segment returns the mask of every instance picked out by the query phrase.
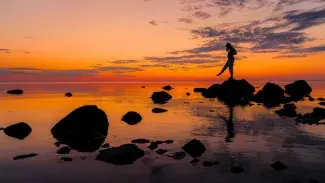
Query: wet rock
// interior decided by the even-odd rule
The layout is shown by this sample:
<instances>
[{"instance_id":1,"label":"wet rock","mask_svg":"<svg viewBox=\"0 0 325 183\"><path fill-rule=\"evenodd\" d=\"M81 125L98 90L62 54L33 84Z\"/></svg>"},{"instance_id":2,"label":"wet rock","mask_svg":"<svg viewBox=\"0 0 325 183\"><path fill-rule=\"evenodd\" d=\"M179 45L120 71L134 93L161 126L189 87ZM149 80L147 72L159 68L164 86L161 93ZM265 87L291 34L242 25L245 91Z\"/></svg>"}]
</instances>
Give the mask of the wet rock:
<instances>
[{"instance_id":1,"label":"wet rock","mask_svg":"<svg viewBox=\"0 0 325 183\"><path fill-rule=\"evenodd\" d=\"M201 143L201 141L194 139L192 140L183 146L182 149L188 154L193 157L200 157L206 150L205 146Z\"/></svg>"},{"instance_id":2,"label":"wet rock","mask_svg":"<svg viewBox=\"0 0 325 183\"><path fill-rule=\"evenodd\" d=\"M57 152L59 154L69 154L71 150L71 148L67 146L65 147L60 148Z\"/></svg>"},{"instance_id":3,"label":"wet rock","mask_svg":"<svg viewBox=\"0 0 325 183\"><path fill-rule=\"evenodd\" d=\"M133 164L135 161L144 156L144 151L138 148L136 145L132 144L126 144L118 147L114 147L100 151L99 155L97 155L96 160L103 161L111 164L118 165L122 165Z\"/></svg>"},{"instance_id":4,"label":"wet rock","mask_svg":"<svg viewBox=\"0 0 325 183\"><path fill-rule=\"evenodd\" d=\"M155 113L163 113L168 111L168 110L160 108L156 108L152 109L152 112Z\"/></svg>"},{"instance_id":5,"label":"wet rock","mask_svg":"<svg viewBox=\"0 0 325 183\"><path fill-rule=\"evenodd\" d=\"M67 162L71 162L73 159L69 157L61 157L60 160L63 161Z\"/></svg>"},{"instance_id":6,"label":"wet rock","mask_svg":"<svg viewBox=\"0 0 325 183\"><path fill-rule=\"evenodd\" d=\"M19 95L23 94L23 90L19 89L13 89L15 90L11 90L7 91L7 94Z\"/></svg>"},{"instance_id":7,"label":"wet rock","mask_svg":"<svg viewBox=\"0 0 325 183\"><path fill-rule=\"evenodd\" d=\"M110 144L108 143L103 144L101 147L104 148L109 148L110 146Z\"/></svg>"},{"instance_id":8,"label":"wet rock","mask_svg":"<svg viewBox=\"0 0 325 183\"><path fill-rule=\"evenodd\" d=\"M185 94L188 96L192 95L188 92Z\"/></svg>"},{"instance_id":9,"label":"wet rock","mask_svg":"<svg viewBox=\"0 0 325 183\"><path fill-rule=\"evenodd\" d=\"M288 168L288 167L281 162L279 161L277 161L269 166L273 167L272 168L278 171L280 170L284 170Z\"/></svg>"},{"instance_id":10,"label":"wet rock","mask_svg":"<svg viewBox=\"0 0 325 183\"><path fill-rule=\"evenodd\" d=\"M162 92L154 92L151 97L152 101L155 103L159 104L163 104L167 102L171 99L172 99L172 96L166 92L164 91L160 91Z\"/></svg>"},{"instance_id":11,"label":"wet rock","mask_svg":"<svg viewBox=\"0 0 325 183\"><path fill-rule=\"evenodd\" d=\"M65 94L65 96L70 97L72 97L72 93L69 92Z\"/></svg>"},{"instance_id":12,"label":"wet rock","mask_svg":"<svg viewBox=\"0 0 325 183\"><path fill-rule=\"evenodd\" d=\"M319 121L323 119L325 119L325 110L324 108L320 108L316 107L318 108L314 108L312 113L308 113L301 116L297 117L297 121L304 124L319 124Z\"/></svg>"},{"instance_id":13,"label":"wet rock","mask_svg":"<svg viewBox=\"0 0 325 183\"><path fill-rule=\"evenodd\" d=\"M196 158L195 158L190 161L188 162L194 164L195 164L199 162L200 162L200 160Z\"/></svg>"},{"instance_id":14,"label":"wet rock","mask_svg":"<svg viewBox=\"0 0 325 183\"><path fill-rule=\"evenodd\" d=\"M181 160L181 159L185 158L186 154L185 152L181 151L180 152L176 152L166 155L166 156L177 160Z\"/></svg>"},{"instance_id":15,"label":"wet rock","mask_svg":"<svg viewBox=\"0 0 325 183\"><path fill-rule=\"evenodd\" d=\"M173 89L170 85L166 85L168 86L164 86L162 89L169 91Z\"/></svg>"},{"instance_id":16,"label":"wet rock","mask_svg":"<svg viewBox=\"0 0 325 183\"><path fill-rule=\"evenodd\" d=\"M155 152L160 155L161 155L165 154L168 150L163 149L159 149Z\"/></svg>"},{"instance_id":17,"label":"wet rock","mask_svg":"<svg viewBox=\"0 0 325 183\"><path fill-rule=\"evenodd\" d=\"M159 143L153 142L151 142L148 148L151 150L156 150L154 149L158 148Z\"/></svg>"},{"instance_id":18,"label":"wet rock","mask_svg":"<svg viewBox=\"0 0 325 183\"><path fill-rule=\"evenodd\" d=\"M194 90L193 91L197 93L200 93L205 91L207 89L205 88L194 88Z\"/></svg>"},{"instance_id":19,"label":"wet rock","mask_svg":"<svg viewBox=\"0 0 325 183\"><path fill-rule=\"evenodd\" d=\"M319 98L316 100L321 101L325 101L325 98Z\"/></svg>"},{"instance_id":20,"label":"wet rock","mask_svg":"<svg viewBox=\"0 0 325 183\"><path fill-rule=\"evenodd\" d=\"M109 124L105 112L104 112L96 106L92 105L83 106L73 111L65 117L58 122L51 130L52 135L60 142L69 146L73 149L83 152L92 152L97 150L102 144L106 138Z\"/></svg>"},{"instance_id":21,"label":"wet rock","mask_svg":"<svg viewBox=\"0 0 325 183\"><path fill-rule=\"evenodd\" d=\"M123 119L120 119L130 125L134 125L140 122L142 119L141 115L139 113L132 111L131 111L127 113L121 118Z\"/></svg>"},{"instance_id":22,"label":"wet rock","mask_svg":"<svg viewBox=\"0 0 325 183\"><path fill-rule=\"evenodd\" d=\"M285 92L291 96L294 97L302 97L311 93L312 91L312 89L306 81L302 80L298 80L293 83L285 85Z\"/></svg>"},{"instance_id":23,"label":"wet rock","mask_svg":"<svg viewBox=\"0 0 325 183\"><path fill-rule=\"evenodd\" d=\"M320 102L319 105L325 106L325 102Z\"/></svg>"},{"instance_id":24,"label":"wet rock","mask_svg":"<svg viewBox=\"0 0 325 183\"><path fill-rule=\"evenodd\" d=\"M14 157L13 160L18 160L22 159L31 158L36 156L39 154L32 153L31 154L21 155Z\"/></svg>"},{"instance_id":25,"label":"wet rock","mask_svg":"<svg viewBox=\"0 0 325 183\"><path fill-rule=\"evenodd\" d=\"M204 96L206 98L215 98L219 95L221 87L219 84L215 84L209 87L209 88L202 91L202 96Z\"/></svg>"},{"instance_id":26,"label":"wet rock","mask_svg":"<svg viewBox=\"0 0 325 183\"><path fill-rule=\"evenodd\" d=\"M258 91L257 94L254 95L253 100L258 103L262 103L267 106L271 107L276 106L282 103L286 103L288 100L286 96L284 94L284 90L278 85L273 83L269 83L269 82L261 89L263 90Z\"/></svg>"},{"instance_id":27,"label":"wet rock","mask_svg":"<svg viewBox=\"0 0 325 183\"><path fill-rule=\"evenodd\" d=\"M239 174L241 173L244 172L244 168L237 166L233 167L232 166L230 170L232 173Z\"/></svg>"},{"instance_id":28,"label":"wet rock","mask_svg":"<svg viewBox=\"0 0 325 183\"><path fill-rule=\"evenodd\" d=\"M9 126L4 129L4 133L9 136L15 138L19 139L20 140L25 139L32 131L32 129L27 123L21 122L13 125L11 125Z\"/></svg>"},{"instance_id":29,"label":"wet rock","mask_svg":"<svg viewBox=\"0 0 325 183\"><path fill-rule=\"evenodd\" d=\"M277 110L274 112L280 116L291 117L295 117L297 114L298 113L294 110L288 109L279 109L281 110Z\"/></svg>"},{"instance_id":30,"label":"wet rock","mask_svg":"<svg viewBox=\"0 0 325 183\"><path fill-rule=\"evenodd\" d=\"M139 144L143 144L150 143L150 140L144 139L135 139L131 141L132 143Z\"/></svg>"},{"instance_id":31,"label":"wet rock","mask_svg":"<svg viewBox=\"0 0 325 183\"><path fill-rule=\"evenodd\" d=\"M164 142L164 143L169 144L171 144L175 142L172 140L167 140L165 141Z\"/></svg>"},{"instance_id":32,"label":"wet rock","mask_svg":"<svg viewBox=\"0 0 325 183\"><path fill-rule=\"evenodd\" d=\"M220 163L219 161L209 162L211 161L204 161L203 164L203 166L208 167L216 165Z\"/></svg>"}]
</instances>

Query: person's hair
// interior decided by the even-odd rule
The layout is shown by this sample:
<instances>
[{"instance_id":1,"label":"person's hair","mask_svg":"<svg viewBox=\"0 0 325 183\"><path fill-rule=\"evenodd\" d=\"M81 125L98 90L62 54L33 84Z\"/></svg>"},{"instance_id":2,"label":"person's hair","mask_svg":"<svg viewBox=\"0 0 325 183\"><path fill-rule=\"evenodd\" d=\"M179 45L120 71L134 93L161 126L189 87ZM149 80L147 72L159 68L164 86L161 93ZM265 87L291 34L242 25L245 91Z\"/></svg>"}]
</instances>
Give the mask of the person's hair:
<instances>
[{"instance_id":1,"label":"person's hair","mask_svg":"<svg viewBox=\"0 0 325 183\"><path fill-rule=\"evenodd\" d=\"M226 44L227 51L229 51L232 47L233 46L229 43Z\"/></svg>"}]
</instances>

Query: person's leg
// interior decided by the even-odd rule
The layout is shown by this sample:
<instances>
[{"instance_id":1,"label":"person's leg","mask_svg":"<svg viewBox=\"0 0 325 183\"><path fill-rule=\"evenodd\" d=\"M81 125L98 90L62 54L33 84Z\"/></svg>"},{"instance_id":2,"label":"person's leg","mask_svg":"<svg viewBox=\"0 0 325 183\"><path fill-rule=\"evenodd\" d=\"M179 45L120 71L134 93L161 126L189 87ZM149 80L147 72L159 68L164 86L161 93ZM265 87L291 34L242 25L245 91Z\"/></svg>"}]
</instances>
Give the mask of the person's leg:
<instances>
[{"instance_id":1,"label":"person's leg","mask_svg":"<svg viewBox=\"0 0 325 183\"><path fill-rule=\"evenodd\" d=\"M223 68L217 76L220 76L224 71L225 73L225 71L229 66L229 65L228 61L227 61L224 66Z\"/></svg>"},{"instance_id":2,"label":"person's leg","mask_svg":"<svg viewBox=\"0 0 325 183\"><path fill-rule=\"evenodd\" d=\"M229 67L230 77L233 78L233 69L234 63L234 59L229 59L228 63L229 61Z\"/></svg>"}]
</instances>

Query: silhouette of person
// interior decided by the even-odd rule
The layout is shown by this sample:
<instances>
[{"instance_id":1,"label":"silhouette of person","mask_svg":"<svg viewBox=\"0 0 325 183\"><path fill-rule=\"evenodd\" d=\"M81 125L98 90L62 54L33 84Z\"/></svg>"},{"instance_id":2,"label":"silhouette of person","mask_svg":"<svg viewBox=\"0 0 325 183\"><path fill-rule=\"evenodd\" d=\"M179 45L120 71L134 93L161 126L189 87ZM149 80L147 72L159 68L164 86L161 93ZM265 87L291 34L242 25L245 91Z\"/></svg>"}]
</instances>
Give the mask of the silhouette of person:
<instances>
[{"instance_id":1,"label":"silhouette of person","mask_svg":"<svg viewBox=\"0 0 325 183\"><path fill-rule=\"evenodd\" d=\"M216 76L221 76L221 75L229 66L229 71L232 79L233 77L233 68L235 59L234 55L238 54L237 53L237 52L233 46L229 43L227 43L226 46L226 50L228 53L227 57L228 59L223 68L219 74Z\"/></svg>"}]
</instances>

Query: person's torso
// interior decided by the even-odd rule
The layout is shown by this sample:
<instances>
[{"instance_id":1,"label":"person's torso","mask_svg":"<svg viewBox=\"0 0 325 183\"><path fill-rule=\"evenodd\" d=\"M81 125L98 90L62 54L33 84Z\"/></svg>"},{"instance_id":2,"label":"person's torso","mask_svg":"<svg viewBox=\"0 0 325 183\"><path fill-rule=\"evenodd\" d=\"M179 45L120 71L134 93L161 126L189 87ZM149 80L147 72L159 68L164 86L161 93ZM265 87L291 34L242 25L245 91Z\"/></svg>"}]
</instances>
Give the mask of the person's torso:
<instances>
[{"instance_id":1,"label":"person's torso","mask_svg":"<svg viewBox=\"0 0 325 183\"><path fill-rule=\"evenodd\" d=\"M232 47L228 52L228 56L226 57L230 58L234 58L235 51Z\"/></svg>"}]
</instances>

